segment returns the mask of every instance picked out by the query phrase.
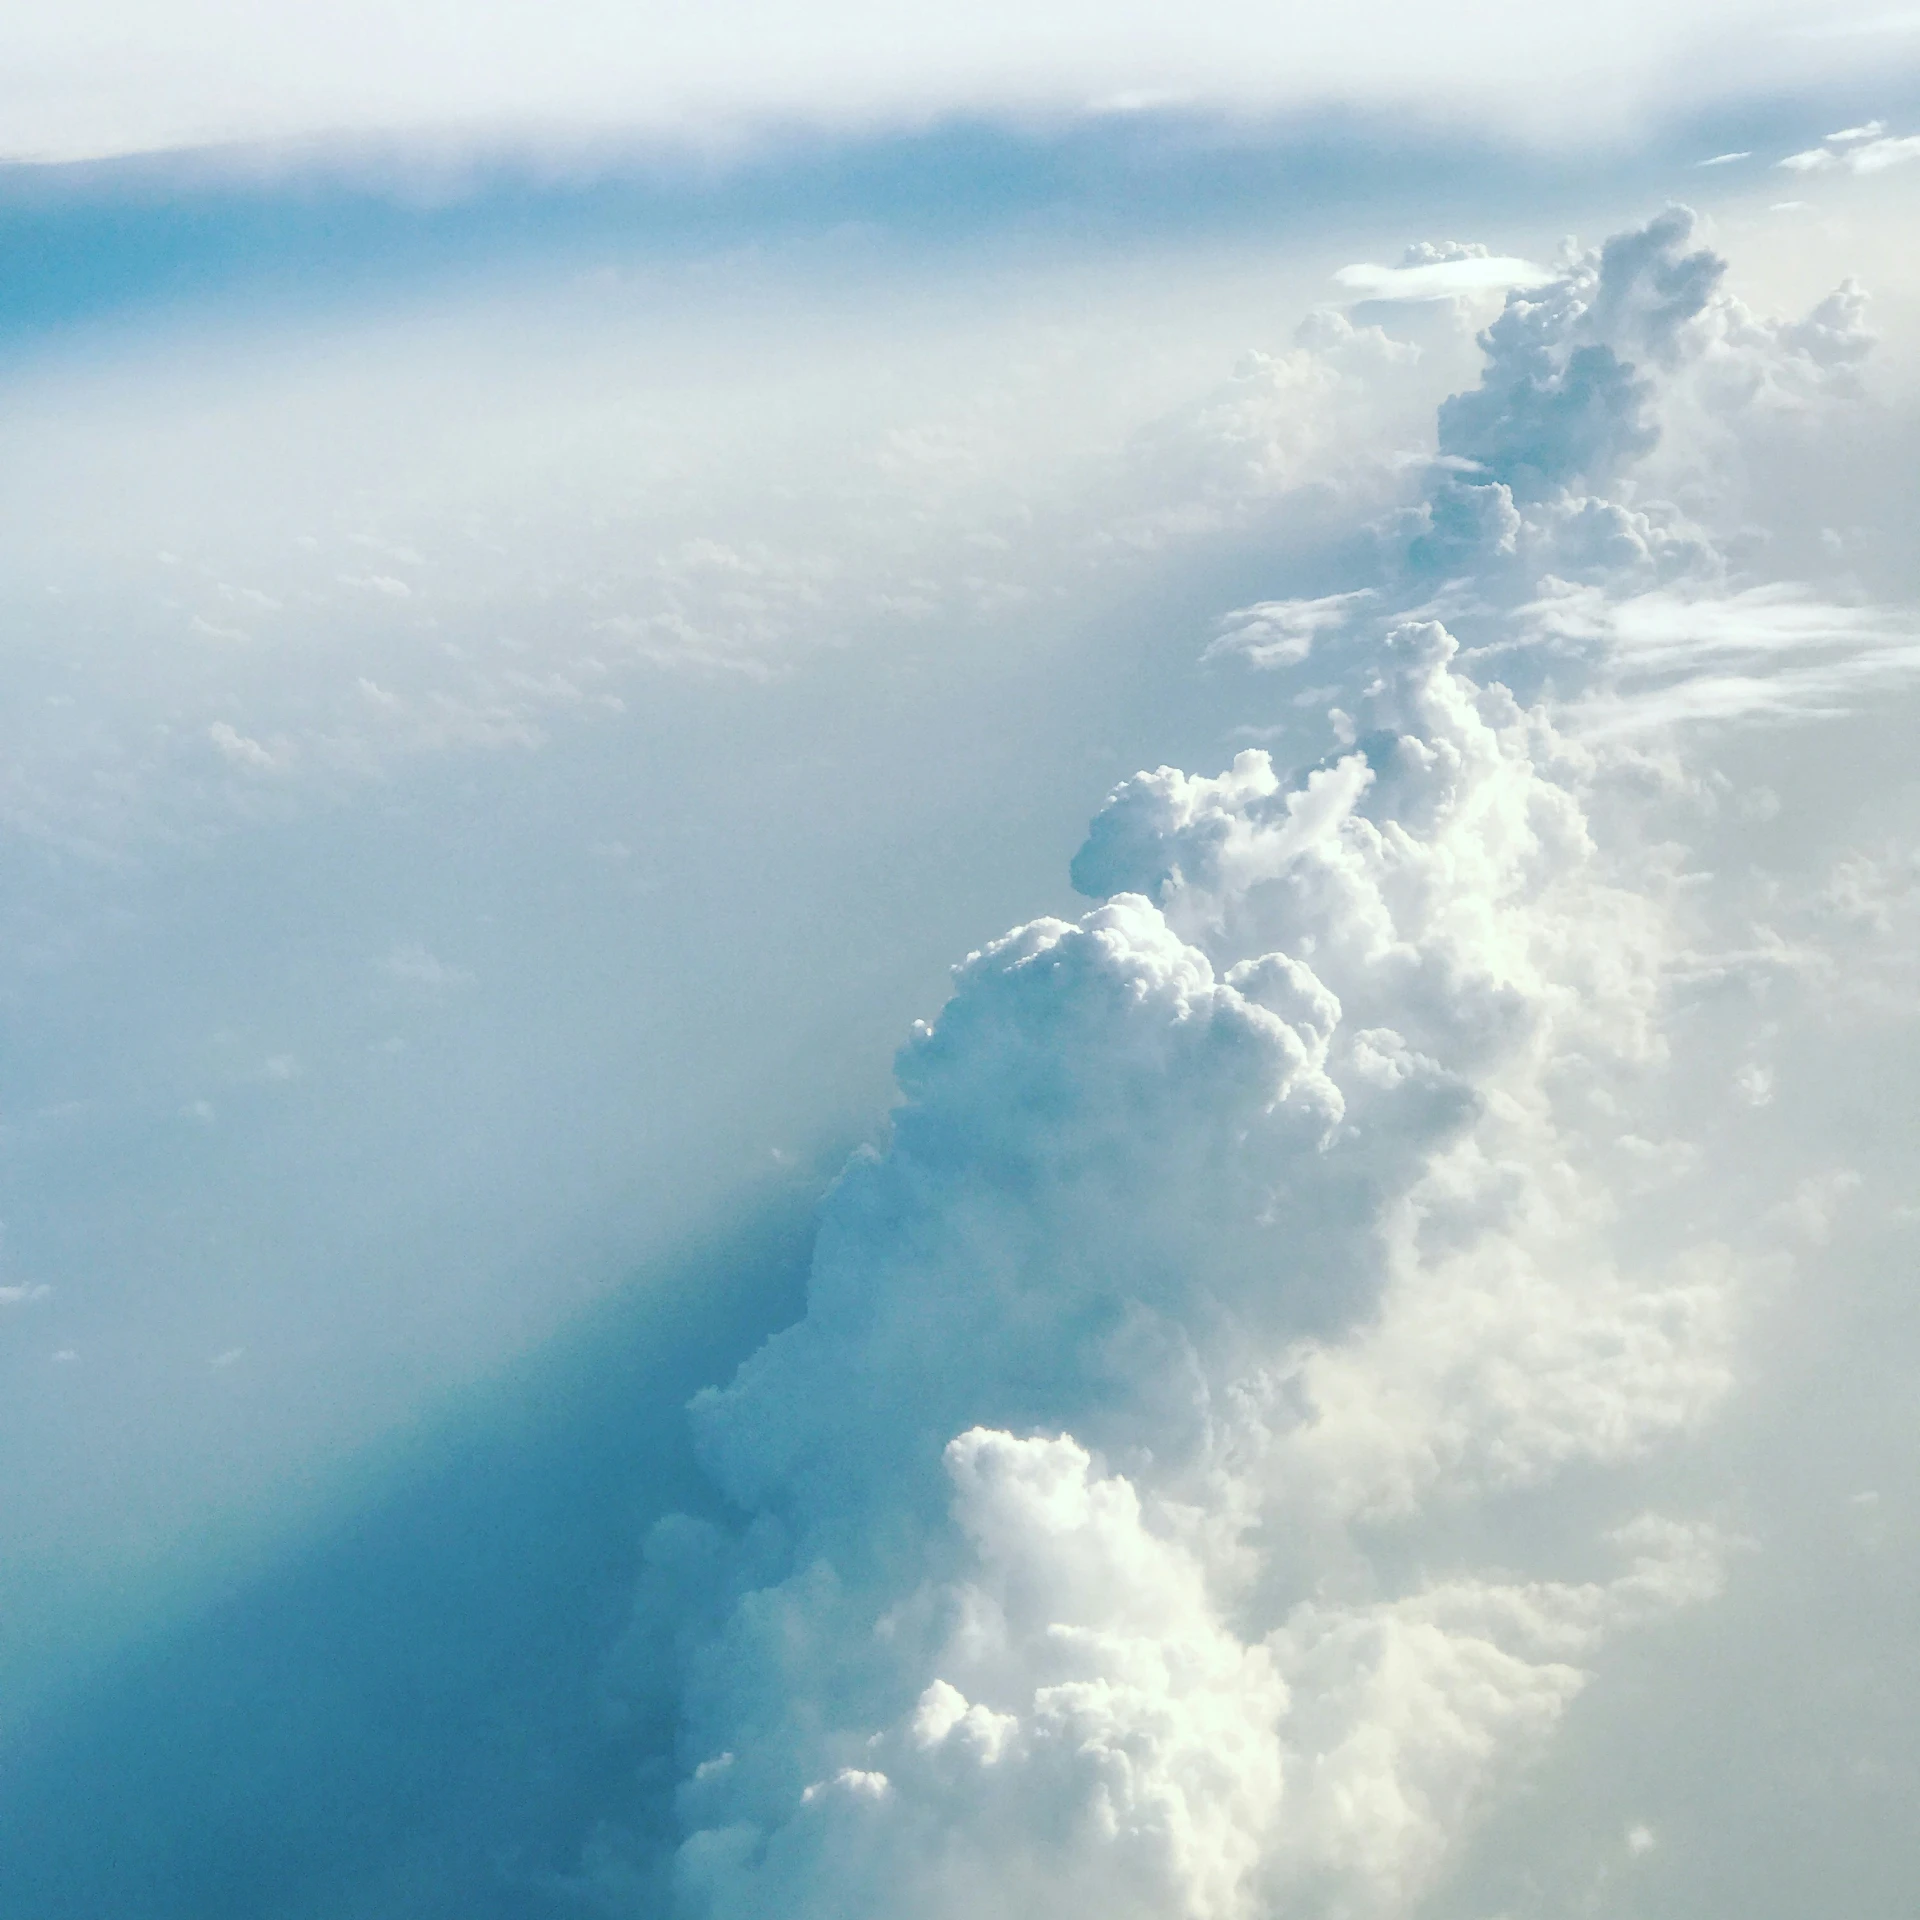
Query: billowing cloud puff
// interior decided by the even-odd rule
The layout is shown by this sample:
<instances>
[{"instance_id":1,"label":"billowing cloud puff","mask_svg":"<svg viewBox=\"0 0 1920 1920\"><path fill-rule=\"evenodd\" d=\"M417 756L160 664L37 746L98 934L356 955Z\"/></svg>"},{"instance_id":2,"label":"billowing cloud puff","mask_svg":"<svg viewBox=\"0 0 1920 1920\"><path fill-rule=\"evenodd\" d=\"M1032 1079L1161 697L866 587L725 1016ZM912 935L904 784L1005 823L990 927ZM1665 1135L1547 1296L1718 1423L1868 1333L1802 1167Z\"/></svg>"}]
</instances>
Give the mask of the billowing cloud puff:
<instances>
[{"instance_id":1,"label":"billowing cloud puff","mask_svg":"<svg viewBox=\"0 0 1920 1920\"><path fill-rule=\"evenodd\" d=\"M1677 209L1507 300L1480 387L1447 403L1420 524L1377 580L1328 596L1263 601L1226 616L1213 657L1343 674L1324 756L1289 773L1254 749L1217 774L1143 771L1113 791L1071 867L1088 913L1021 926L956 968L949 1004L902 1049L890 1140L852 1162L823 1207L806 1314L691 1409L702 1457L737 1517L730 1527L676 1517L655 1529L622 1684L678 1726L679 1782L602 1845L600 1884L698 1920L1116 1916L1177 1920L1409 1914L1485 1801L1549 1736L1606 1637L1715 1591L1723 1546L1713 1528L1592 1491L1707 1421L1732 1384L1742 1260L1702 1231L1637 1232L1623 1198L1686 1182L1694 1150L1635 1130L1661 1107L1672 996L1691 966L1682 882L1608 827L1612 786L1640 772L1589 720L1629 697L1621 663L1660 631L1649 609L1733 594L1713 543L1674 513L1603 491L1656 443L1655 404L1687 382L1730 413L1742 402L1701 368L1765 365L1744 405L1808 368L1807 393L1856 362L1863 331L1848 289L1796 327L1755 321L1717 293L1722 268ZM1460 643L1461 622L1546 652L1581 647L1599 681L1528 700ZM1560 1538L1475 1548L1499 1507L1577 1468L1585 1489ZM1471 569L1436 592L1421 540Z\"/></svg>"},{"instance_id":2,"label":"billowing cloud puff","mask_svg":"<svg viewBox=\"0 0 1920 1920\"><path fill-rule=\"evenodd\" d=\"M1305 968L1216 971L1146 900L1125 894L1075 924L1036 921L968 960L941 1022L918 1030L900 1058L903 1105L889 1152L851 1165L823 1210L808 1315L694 1409L702 1445L723 1487L746 1508L771 1503L821 1525L864 1525L871 1500L935 1493L940 1448L969 1422L1024 1425L1069 1419L1111 1444L1165 1437L1160 1410L1139 1428L1136 1395L1172 1393L1200 1347L1232 1348L1249 1321L1298 1317L1259 1277L1283 1259L1284 1226L1269 1215L1273 1184L1303 1155L1314 1156L1342 1116L1342 1099L1322 1069L1338 1007ZM870 1479L877 1449L892 1460L884 1488Z\"/></svg>"},{"instance_id":3,"label":"billowing cloud puff","mask_svg":"<svg viewBox=\"0 0 1920 1920\"><path fill-rule=\"evenodd\" d=\"M1571 258L1558 278L1513 292L1481 338L1487 364L1479 385L1441 404L1438 463L1406 548L1408 596L1438 575L1472 578L1477 599L1506 599L1546 577L1604 581L1610 589L1721 580L1725 561L1694 515L1743 464L1738 437L1758 423L1853 394L1871 342L1862 288L1849 280L1799 320L1764 319L1722 288L1725 263L1708 249L1690 247L1694 216L1673 207L1645 227ZM1663 479L1693 498L1688 512L1637 483L1623 498L1621 487L1660 445L1662 418L1678 423L1689 455Z\"/></svg>"},{"instance_id":4,"label":"billowing cloud puff","mask_svg":"<svg viewBox=\"0 0 1920 1920\"><path fill-rule=\"evenodd\" d=\"M1510 295L1502 312L1482 337L1488 363L1479 388L1450 399L1440 409L1440 452L1465 461L1524 501L1579 479L1601 485L1658 439L1648 406L1653 392L1640 363L1669 364L1678 356L1683 329L1705 309L1724 271L1724 262L1707 250L1683 251L1692 229L1692 215L1676 207L1635 233L1620 235L1542 288Z\"/></svg>"},{"instance_id":5,"label":"billowing cloud puff","mask_svg":"<svg viewBox=\"0 0 1920 1920\"><path fill-rule=\"evenodd\" d=\"M1726 1270L1704 1254L1684 1276L1622 1272L1604 1253L1604 1196L1572 1170L1576 1134L1544 1081L1634 1070L1659 938L1646 905L1602 887L1575 799L1537 769L1527 717L1459 675L1443 631L1408 628L1368 709L1368 742L1287 792L1258 753L1216 781L1145 775L1115 796L1076 872L1128 883L1077 925L1039 921L968 960L944 1016L908 1043L891 1147L852 1166L826 1207L807 1316L694 1409L705 1457L754 1526L701 1548L707 1627L686 1646L678 1900L691 1913L1252 1915L1286 1891L1333 1885L1351 1910L1388 1912L1432 1871L1476 1796L1537 1741L1581 1683L1575 1657L1630 1608L1630 1585L1509 1584L1473 1573L1330 1605L1325 1577L1357 1552L1355 1528L1415 1517L1424 1497L1536 1480L1569 1458L1619 1459L1700 1418L1723 1388ZM1596 958L1602 911L1623 938Z\"/></svg>"},{"instance_id":6,"label":"billowing cloud puff","mask_svg":"<svg viewBox=\"0 0 1920 1920\"><path fill-rule=\"evenodd\" d=\"M1313 639L1382 638L1411 613L1443 616L1468 647L1502 655L1502 678L1521 692L1536 692L1549 675L1562 696L1600 696L1571 722L1582 733L1600 723L1617 732L1690 715L1720 719L1834 698L1904 671L1912 622L1884 610L1836 601L1797 583L1742 579L1729 550L1752 541L1741 492L1752 472L1780 462L1802 424L1863 403L1861 369L1873 345L1863 288L1849 279L1798 320L1759 316L1720 286L1723 263L1706 249L1689 249L1693 216L1679 208L1570 262L1555 281L1515 292L1481 339L1488 363L1480 384L1441 405L1439 448L1419 507L1381 525L1386 577L1371 593L1310 602ZM1302 639L1252 608L1215 643L1259 666L1284 667L1306 656ZM1700 643L1674 646L1663 685L1646 649L1624 637L1677 623ZM1670 682L1714 653L1747 664L1676 692ZM1679 428L1672 445L1662 444L1661 421ZM1818 635L1808 650L1780 641Z\"/></svg>"}]
</instances>

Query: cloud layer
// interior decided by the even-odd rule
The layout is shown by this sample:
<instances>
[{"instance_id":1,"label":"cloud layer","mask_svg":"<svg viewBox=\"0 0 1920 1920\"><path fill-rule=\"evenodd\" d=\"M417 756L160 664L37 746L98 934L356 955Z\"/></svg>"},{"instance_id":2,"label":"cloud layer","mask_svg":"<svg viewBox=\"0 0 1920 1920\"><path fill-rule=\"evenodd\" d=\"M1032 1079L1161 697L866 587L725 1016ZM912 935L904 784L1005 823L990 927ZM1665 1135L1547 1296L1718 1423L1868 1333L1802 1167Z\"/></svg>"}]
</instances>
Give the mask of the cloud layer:
<instances>
[{"instance_id":1,"label":"cloud layer","mask_svg":"<svg viewBox=\"0 0 1920 1920\"><path fill-rule=\"evenodd\" d=\"M578 0L558 9L494 0L452 16L406 15L362 3L239 14L204 0L90 0L8 23L0 101L0 153L61 159L204 142L403 130L460 142L479 131L577 139L581 128L670 135L712 146L756 124L916 122L958 112L1128 112L1173 103L1254 109L1390 102L1445 120L1496 112L1503 124L1547 141L1619 126L1637 111L1667 106L1711 71L1729 93L1806 83L1878 59L1910 57L1910 40L1898 17L1866 15L1862 36L1833 36L1830 11L1787 0L1756 9L1709 0L1659 8L1637 0L1602 19L1488 0L1444 14L1385 0L1341 10L1269 10L1224 0L1172 14L1143 0L1096 9L1080 1L922 9L879 30L861 10L745 0L697 13Z\"/></svg>"}]
</instances>

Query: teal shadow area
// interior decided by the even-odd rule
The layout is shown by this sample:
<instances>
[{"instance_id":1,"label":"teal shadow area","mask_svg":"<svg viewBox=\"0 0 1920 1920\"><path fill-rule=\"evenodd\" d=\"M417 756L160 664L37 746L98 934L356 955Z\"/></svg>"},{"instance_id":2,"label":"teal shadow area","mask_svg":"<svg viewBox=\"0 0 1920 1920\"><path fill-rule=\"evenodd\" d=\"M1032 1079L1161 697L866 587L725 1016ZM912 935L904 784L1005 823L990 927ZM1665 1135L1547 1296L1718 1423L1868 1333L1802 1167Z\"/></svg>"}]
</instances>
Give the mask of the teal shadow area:
<instances>
[{"instance_id":1,"label":"teal shadow area","mask_svg":"<svg viewBox=\"0 0 1920 1920\"><path fill-rule=\"evenodd\" d=\"M562 1883L587 1833L660 1763L600 1710L598 1672L629 1608L644 1528L661 1511L714 1505L690 1450L684 1402L801 1311L816 1192L768 1198L698 1244L640 1274L583 1324L442 1418L372 1495L238 1593L120 1657L110 1669L7 1733L0 1747L0 1917L11 1920L547 1920L583 1909Z\"/></svg>"}]
</instances>

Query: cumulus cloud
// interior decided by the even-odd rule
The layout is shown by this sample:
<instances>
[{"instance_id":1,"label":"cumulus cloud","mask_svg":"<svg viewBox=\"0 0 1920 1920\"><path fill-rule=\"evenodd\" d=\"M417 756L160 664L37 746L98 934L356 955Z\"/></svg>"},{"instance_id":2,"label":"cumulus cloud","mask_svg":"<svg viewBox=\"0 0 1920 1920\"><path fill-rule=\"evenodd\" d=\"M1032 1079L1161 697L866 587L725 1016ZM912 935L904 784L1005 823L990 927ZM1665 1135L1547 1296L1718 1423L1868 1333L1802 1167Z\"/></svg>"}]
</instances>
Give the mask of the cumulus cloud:
<instances>
[{"instance_id":1,"label":"cumulus cloud","mask_svg":"<svg viewBox=\"0 0 1920 1920\"><path fill-rule=\"evenodd\" d=\"M1650 1523L1609 1582L1513 1581L1469 1568L1331 1600L1366 1524L1416 1524L1423 1500L1537 1480L1565 1461L1626 1458L1700 1419L1725 1387L1726 1261L1702 1248L1681 1273L1622 1271L1605 1253L1604 1188L1570 1170L1587 1152L1544 1077L1631 1074L1646 1049L1658 917L1595 876L1577 801L1537 766L1538 732L1512 703L1459 677L1451 640L1432 626L1402 629L1367 715L1374 758L1349 753L1289 791L1258 752L1215 781L1163 771L1121 789L1075 868L1080 886L1113 896L1078 923L1036 922L968 960L942 1018L909 1042L890 1147L850 1168L825 1210L806 1317L694 1409L706 1461L753 1527L711 1550L714 1628L688 1652L677 1899L695 1913L1247 1915L1326 1886L1346 1911L1394 1913L1427 1881L1477 1797L1544 1736L1582 1681L1577 1657L1619 1624L1712 1587L1710 1543ZM1639 935L1590 967L1582 955L1601 916Z\"/></svg>"},{"instance_id":2,"label":"cumulus cloud","mask_svg":"<svg viewBox=\"0 0 1920 1920\"><path fill-rule=\"evenodd\" d=\"M1514 292L1480 338L1487 365L1477 385L1441 404L1438 447L1418 506L1380 530L1390 582L1343 624L1381 636L1403 611L1443 616L1474 655L1501 654L1505 678L1524 687L1551 675L1562 696L1581 696L1560 715L1569 732L1655 730L1678 720L1721 722L1846 709L1873 689L1909 680L1916 667L1911 613L1871 602L1851 578L1822 583L1743 574L1739 548L1753 539L1740 495L1752 475L1833 426L1836 408L1865 408L1863 371L1874 345L1864 288L1850 278L1798 319L1758 315L1723 286L1725 261L1693 242L1694 216L1676 207L1591 253L1571 250L1556 279ZM1267 662L1286 665L1285 651L1268 645Z\"/></svg>"},{"instance_id":3,"label":"cumulus cloud","mask_svg":"<svg viewBox=\"0 0 1920 1920\"><path fill-rule=\"evenodd\" d=\"M1422 502L1378 526L1379 576L1330 595L1264 600L1223 615L1209 659L1340 676L1321 757L1287 770L1255 748L1215 775L1162 765L1115 788L1070 869L1089 911L1022 925L960 964L946 1008L902 1048L889 1138L851 1163L823 1207L805 1315L691 1407L700 1455L735 1519L663 1521L612 1686L676 1733L679 1780L596 1841L587 1881L612 1909L702 1916L1125 1915L1221 1920L1281 1911L1387 1919L1412 1913L1490 1800L1543 1750L1609 1639L1717 1593L1730 1540L1700 1514L1643 1510L1632 1469L1702 1430L1737 1380L1742 1305L1757 1269L1826 1240L1858 1174L1809 1175L1748 1240L1711 1231L1689 1199L1703 1147L1673 1133L1675 1010L1705 975L1685 876L1623 829L1654 732L1671 743L1698 687L1901 654L1889 616L1740 578L1703 521L1631 492L1670 403L1733 424L1797 381L1800 404L1840 404L1865 342L1851 291L1797 323L1759 322L1720 291L1723 266L1676 209L1506 298L1479 385L1446 403ZM1486 1549L1500 1511L1573 1482L1562 1526ZM1772 1098L1769 1069L1747 1059L1749 1105Z\"/></svg>"},{"instance_id":4,"label":"cumulus cloud","mask_svg":"<svg viewBox=\"0 0 1920 1920\"><path fill-rule=\"evenodd\" d=\"M1670 365L1679 352L1684 330L1708 305L1725 265L1707 249L1683 251L1693 223L1690 214L1675 208L1636 232L1617 236L1532 295L1511 297L1482 339L1488 362L1478 389L1451 398L1440 410L1439 447L1527 502L1578 479L1603 486L1627 463L1651 450L1659 432L1650 412L1653 390L1641 364Z\"/></svg>"}]
</instances>

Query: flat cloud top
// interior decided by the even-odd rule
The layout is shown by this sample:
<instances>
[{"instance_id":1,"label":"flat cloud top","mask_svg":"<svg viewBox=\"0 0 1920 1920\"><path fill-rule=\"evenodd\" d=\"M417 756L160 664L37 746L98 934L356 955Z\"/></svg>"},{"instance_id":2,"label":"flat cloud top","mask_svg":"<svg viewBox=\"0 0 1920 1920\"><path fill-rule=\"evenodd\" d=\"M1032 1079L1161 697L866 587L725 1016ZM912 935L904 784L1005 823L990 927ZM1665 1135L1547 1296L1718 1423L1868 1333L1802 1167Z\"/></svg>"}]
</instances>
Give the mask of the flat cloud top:
<instances>
[{"instance_id":1,"label":"flat cloud top","mask_svg":"<svg viewBox=\"0 0 1920 1920\"><path fill-rule=\"evenodd\" d=\"M1551 270L1515 257L1481 255L1388 267L1361 262L1341 268L1333 279L1344 290L1365 299L1423 301L1541 284L1552 277Z\"/></svg>"},{"instance_id":2,"label":"flat cloud top","mask_svg":"<svg viewBox=\"0 0 1920 1920\"><path fill-rule=\"evenodd\" d=\"M1338 9L1260 7L1243 0L1172 9L1138 0L1097 8L1088 0L904 10L747 0L702 9L578 0L544 8L509 0L451 10L393 9L362 0L237 9L218 0L80 0L59 9L15 10L0 30L0 154L23 159L73 159L213 142L398 130L625 128L708 140L753 122L896 121L980 110L1123 111L1177 103L1263 110L1331 103L1413 103L1438 119L1491 112L1518 133L1547 140L1624 125L1639 111L1699 99L1702 72L1724 93L1808 84L1871 64L1879 78L1915 46L1911 19L1863 16L1839 34L1831 10L1804 0L1695 0L1675 7L1639 0L1603 12L1486 0L1442 10L1377 0Z\"/></svg>"}]
</instances>

